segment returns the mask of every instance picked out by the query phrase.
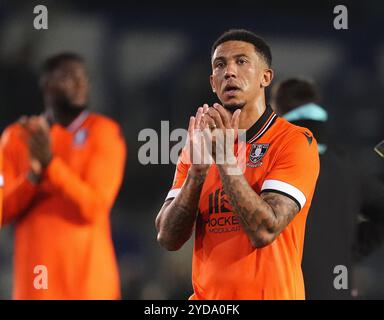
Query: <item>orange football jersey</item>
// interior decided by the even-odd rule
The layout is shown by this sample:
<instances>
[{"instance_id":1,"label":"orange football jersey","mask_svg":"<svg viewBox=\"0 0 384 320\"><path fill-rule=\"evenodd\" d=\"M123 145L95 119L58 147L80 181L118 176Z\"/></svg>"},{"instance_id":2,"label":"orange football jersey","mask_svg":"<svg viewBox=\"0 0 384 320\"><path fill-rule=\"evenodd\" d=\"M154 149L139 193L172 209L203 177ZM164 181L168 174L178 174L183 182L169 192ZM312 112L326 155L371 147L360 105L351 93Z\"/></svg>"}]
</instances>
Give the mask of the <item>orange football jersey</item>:
<instances>
[{"instance_id":1,"label":"orange football jersey","mask_svg":"<svg viewBox=\"0 0 384 320\"><path fill-rule=\"evenodd\" d=\"M245 178L257 194L267 191L283 194L294 200L300 208L299 213L275 240L272 244L262 248L254 248L247 235L243 230L238 217L233 211L224 190L217 167L213 164L209 170L201 193L195 231L195 236L192 271L192 278L194 293L189 299L305 299L305 293L301 265L306 218L311 202L319 172L319 160L316 141L309 130L291 124L277 116L268 105L260 119L247 131ZM178 163L172 188L168 194L167 199L176 197L181 190L189 169L182 156Z\"/></svg>"},{"instance_id":2,"label":"orange football jersey","mask_svg":"<svg viewBox=\"0 0 384 320\"><path fill-rule=\"evenodd\" d=\"M3 222L15 222L14 270L14 283L13 298L18 299L116 299L120 298L119 274L112 241L109 214L123 179L126 154L125 143L118 124L104 116L84 111L66 128L55 123L51 128L53 158L48 166L40 183L34 185L27 177L29 166L28 151L21 127L15 123L5 130L1 140L4 158L4 203ZM46 266L48 288L36 288L36 266Z\"/></svg>"},{"instance_id":3,"label":"orange football jersey","mask_svg":"<svg viewBox=\"0 0 384 320\"><path fill-rule=\"evenodd\" d=\"M3 187L4 183L3 170L2 157L3 159L2 151L0 148L0 229L1 227L2 216L3 200Z\"/></svg>"}]
</instances>

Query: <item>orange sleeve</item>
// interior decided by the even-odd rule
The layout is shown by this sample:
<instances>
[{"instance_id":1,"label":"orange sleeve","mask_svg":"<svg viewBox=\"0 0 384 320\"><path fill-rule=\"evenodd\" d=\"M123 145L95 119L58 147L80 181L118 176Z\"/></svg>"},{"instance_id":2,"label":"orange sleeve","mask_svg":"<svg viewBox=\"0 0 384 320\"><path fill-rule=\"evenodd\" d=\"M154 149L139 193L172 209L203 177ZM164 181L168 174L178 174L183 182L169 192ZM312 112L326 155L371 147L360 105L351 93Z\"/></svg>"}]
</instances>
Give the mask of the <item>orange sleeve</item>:
<instances>
[{"instance_id":1,"label":"orange sleeve","mask_svg":"<svg viewBox=\"0 0 384 320\"><path fill-rule=\"evenodd\" d=\"M17 126L11 126L4 131L1 138L1 148L3 155L3 176L4 180L3 197L3 208L2 223L6 224L11 222L25 212L25 211L31 202L38 188L38 186L31 183L27 178L29 168L28 153L27 148L21 138L21 132Z\"/></svg>"},{"instance_id":2,"label":"orange sleeve","mask_svg":"<svg viewBox=\"0 0 384 320\"><path fill-rule=\"evenodd\" d=\"M167 195L166 200L175 198L180 191L186 179L190 165L188 162L187 157L187 153L184 147L181 154L179 157L176 167L173 183L171 188Z\"/></svg>"},{"instance_id":3,"label":"orange sleeve","mask_svg":"<svg viewBox=\"0 0 384 320\"><path fill-rule=\"evenodd\" d=\"M0 227L1 229L2 222L2 218L3 200L3 191L4 183L3 170L2 157L3 159L2 153L3 155L2 149L0 149Z\"/></svg>"},{"instance_id":4,"label":"orange sleeve","mask_svg":"<svg viewBox=\"0 0 384 320\"><path fill-rule=\"evenodd\" d=\"M90 139L92 139L93 147L92 152L89 157L85 172L80 175L72 170L60 157L54 157L45 172L44 178L53 189L63 194L65 198L73 202L78 208L79 215L78 218L81 223L91 223L99 218L96 212L109 212L117 195L119 189L123 179L126 155L126 146L119 127L115 124L109 125L95 125L90 134Z\"/></svg>"},{"instance_id":5,"label":"orange sleeve","mask_svg":"<svg viewBox=\"0 0 384 320\"><path fill-rule=\"evenodd\" d=\"M267 175L262 185L261 192L277 192L288 196L298 204L301 210L309 199L310 200L313 194L319 173L319 157L317 147L317 143L312 134L309 130L296 130L288 140L286 144L279 153L273 167Z\"/></svg>"}]
</instances>

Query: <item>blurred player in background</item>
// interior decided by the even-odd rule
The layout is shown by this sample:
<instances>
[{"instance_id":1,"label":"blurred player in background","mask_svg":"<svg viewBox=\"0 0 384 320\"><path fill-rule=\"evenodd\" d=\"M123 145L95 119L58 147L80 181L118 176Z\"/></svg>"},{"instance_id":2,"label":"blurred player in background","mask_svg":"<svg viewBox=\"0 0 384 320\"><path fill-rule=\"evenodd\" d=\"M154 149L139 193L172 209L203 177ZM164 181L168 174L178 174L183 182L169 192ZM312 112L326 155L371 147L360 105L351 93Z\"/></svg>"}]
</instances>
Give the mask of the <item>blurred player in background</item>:
<instances>
[{"instance_id":1,"label":"blurred player in background","mask_svg":"<svg viewBox=\"0 0 384 320\"><path fill-rule=\"evenodd\" d=\"M271 51L265 41L253 33L245 30L232 30L222 34L213 45L211 59L212 65L211 86L223 105L215 104L209 108L207 104L199 108L195 117L190 117L189 136L191 143L200 146L193 136L196 129L211 129L213 133L219 130L225 135L227 130L246 129L246 167L244 173L231 174L233 168L230 163L198 164L182 156L177 165L174 183L156 219L159 243L169 250L178 250L190 237L195 227L195 240L192 277L194 292L190 299L305 299L301 262L306 218L318 175L319 163L316 141L308 130L293 125L276 115L265 101L265 89L272 82ZM235 150L226 150L227 159L235 157Z\"/></svg>"},{"instance_id":2,"label":"blurred player in background","mask_svg":"<svg viewBox=\"0 0 384 320\"><path fill-rule=\"evenodd\" d=\"M71 53L62 53L49 58L44 62L40 80L46 110L41 116L23 117L19 122L11 125L4 131L1 141L4 158L4 202L3 223L15 222L15 237L13 299L120 299L119 275L111 236L110 211L122 182L126 155L126 147L118 124L107 117L87 111L89 82L84 60L81 56Z\"/></svg>"},{"instance_id":3,"label":"blurred player in background","mask_svg":"<svg viewBox=\"0 0 384 320\"><path fill-rule=\"evenodd\" d=\"M327 133L328 112L319 103L320 98L317 87L306 79L292 78L275 85L272 89L271 101L273 109L291 123L308 128L312 131L318 142L318 151L320 155L320 174L308 217L303 258L303 269L307 299L349 299L354 285L350 282L347 289L341 289L337 290L334 286L335 273L334 268L339 265L347 266L350 281L353 271L354 259L366 255L381 243L384 238L384 186L376 177L368 176L365 170L356 163L346 150L332 144Z\"/></svg>"}]
</instances>

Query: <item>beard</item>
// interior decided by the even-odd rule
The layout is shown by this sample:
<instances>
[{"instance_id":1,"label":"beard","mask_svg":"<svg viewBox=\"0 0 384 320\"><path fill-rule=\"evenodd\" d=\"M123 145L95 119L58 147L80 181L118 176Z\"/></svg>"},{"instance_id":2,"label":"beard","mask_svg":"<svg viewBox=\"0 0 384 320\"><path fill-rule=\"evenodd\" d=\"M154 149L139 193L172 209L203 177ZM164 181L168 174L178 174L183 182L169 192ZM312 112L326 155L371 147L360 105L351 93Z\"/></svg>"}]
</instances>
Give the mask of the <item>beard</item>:
<instances>
[{"instance_id":1,"label":"beard","mask_svg":"<svg viewBox=\"0 0 384 320\"><path fill-rule=\"evenodd\" d=\"M87 105L76 105L71 102L69 98L63 95L63 96L58 97L55 102L56 109L62 114L64 114L70 117L75 117L78 115L87 108Z\"/></svg>"},{"instance_id":2,"label":"beard","mask_svg":"<svg viewBox=\"0 0 384 320\"><path fill-rule=\"evenodd\" d=\"M232 113L233 113L238 109L242 109L245 105L245 101L244 103L230 104L225 104L223 105L225 109Z\"/></svg>"}]
</instances>

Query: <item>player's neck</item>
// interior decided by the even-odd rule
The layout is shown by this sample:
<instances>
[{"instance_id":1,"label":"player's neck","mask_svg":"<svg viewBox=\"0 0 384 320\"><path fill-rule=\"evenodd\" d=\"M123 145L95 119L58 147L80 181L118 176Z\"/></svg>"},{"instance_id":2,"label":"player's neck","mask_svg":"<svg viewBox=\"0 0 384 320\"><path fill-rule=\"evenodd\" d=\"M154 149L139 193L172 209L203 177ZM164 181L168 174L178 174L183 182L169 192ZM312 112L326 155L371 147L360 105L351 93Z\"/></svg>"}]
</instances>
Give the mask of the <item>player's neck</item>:
<instances>
[{"instance_id":1,"label":"player's neck","mask_svg":"<svg viewBox=\"0 0 384 320\"><path fill-rule=\"evenodd\" d=\"M56 123L64 127L68 126L78 117L80 113L84 111L85 108L81 108L69 110L62 110L61 108L53 106L51 106L46 108L46 115L48 120L50 124L52 124Z\"/></svg>"},{"instance_id":2,"label":"player's neck","mask_svg":"<svg viewBox=\"0 0 384 320\"><path fill-rule=\"evenodd\" d=\"M239 128L248 130L262 115L265 111L266 109L266 105L264 97L263 97L251 104L248 104L243 107L240 115Z\"/></svg>"}]
</instances>

